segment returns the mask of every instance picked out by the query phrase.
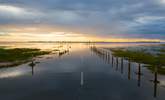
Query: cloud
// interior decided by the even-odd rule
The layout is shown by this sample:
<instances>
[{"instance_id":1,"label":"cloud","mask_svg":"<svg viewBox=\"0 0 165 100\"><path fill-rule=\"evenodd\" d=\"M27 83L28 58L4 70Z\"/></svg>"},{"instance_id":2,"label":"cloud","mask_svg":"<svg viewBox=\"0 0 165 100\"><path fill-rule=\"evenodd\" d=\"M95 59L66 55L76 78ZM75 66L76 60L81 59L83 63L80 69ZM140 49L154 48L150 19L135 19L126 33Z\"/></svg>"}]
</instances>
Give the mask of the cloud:
<instances>
[{"instance_id":1,"label":"cloud","mask_svg":"<svg viewBox=\"0 0 165 100\"><path fill-rule=\"evenodd\" d=\"M15 14L19 14L23 12L23 9L16 7L8 5L0 5L0 11L4 13L10 13Z\"/></svg>"},{"instance_id":2,"label":"cloud","mask_svg":"<svg viewBox=\"0 0 165 100\"><path fill-rule=\"evenodd\" d=\"M154 34L156 38L160 38L164 36L165 31L163 27L165 26L165 5L164 0L0 0L0 25L10 24L14 25L23 26L29 26L34 25L32 26L42 25L54 27L59 27L68 31L101 36L115 36L113 35L125 37L125 36L121 34L129 34L128 37L147 37L141 34L151 34L152 39Z\"/></svg>"},{"instance_id":3,"label":"cloud","mask_svg":"<svg viewBox=\"0 0 165 100\"><path fill-rule=\"evenodd\" d=\"M165 20L165 16L143 16L138 18L137 17L136 22L137 22L141 24L145 24L152 23L156 21L163 20Z\"/></svg>"},{"instance_id":4,"label":"cloud","mask_svg":"<svg viewBox=\"0 0 165 100\"><path fill-rule=\"evenodd\" d=\"M8 33L2 32L0 32L0 36L6 36L7 34Z\"/></svg>"}]
</instances>

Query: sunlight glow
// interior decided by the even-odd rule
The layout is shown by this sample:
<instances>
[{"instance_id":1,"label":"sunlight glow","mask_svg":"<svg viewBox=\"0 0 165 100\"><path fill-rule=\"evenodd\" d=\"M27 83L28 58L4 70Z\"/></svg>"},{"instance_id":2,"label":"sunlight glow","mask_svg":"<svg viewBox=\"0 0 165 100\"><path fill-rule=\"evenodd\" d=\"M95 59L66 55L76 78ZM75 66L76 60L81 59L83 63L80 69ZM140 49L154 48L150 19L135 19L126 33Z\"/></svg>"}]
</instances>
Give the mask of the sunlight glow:
<instances>
[{"instance_id":1,"label":"sunlight glow","mask_svg":"<svg viewBox=\"0 0 165 100\"><path fill-rule=\"evenodd\" d=\"M52 33L42 34L26 33L17 33L19 34L13 33L7 33L10 34L6 36L4 35L5 36L0 36L0 41L4 41L8 40L13 41L23 41L21 42L26 41L71 41L88 42L136 42L140 41L144 42L148 42L152 41L153 42L158 42L162 40L156 39L150 39L140 38L142 39L134 38L112 38L108 37L104 38L106 37L89 36L84 35L80 34L72 33L71 32L67 34L68 33L62 32L57 32L56 34L54 31L52 35Z\"/></svg>"},{"instance_id":2,"label":"sunlight glow","mask_svg":"<svg viewBox=\"0 0 165 100\"><path fill-rule=\"evenodd\" d=\"M156 39L138 38L122 38L119 36L115 37L115 34L110 36L104 37L99 36L95 35L90 35L86 33L86 34L79 32L81 33L75 32L71 32L65 29L60 28L56 27L48 26L32 26L28 27L16 26L10 26L2 25L4 26L0 26L0 30L5 30L5 32L0 32L0 41L20 41L24 42L29 41L68 41L91 42L140 42L138 41L145 42L159 42L164 40ZM143 22L143 19L139 20ZM154 19L152 18L146 18L149 19Z\"/></svg>"}]
</instances>

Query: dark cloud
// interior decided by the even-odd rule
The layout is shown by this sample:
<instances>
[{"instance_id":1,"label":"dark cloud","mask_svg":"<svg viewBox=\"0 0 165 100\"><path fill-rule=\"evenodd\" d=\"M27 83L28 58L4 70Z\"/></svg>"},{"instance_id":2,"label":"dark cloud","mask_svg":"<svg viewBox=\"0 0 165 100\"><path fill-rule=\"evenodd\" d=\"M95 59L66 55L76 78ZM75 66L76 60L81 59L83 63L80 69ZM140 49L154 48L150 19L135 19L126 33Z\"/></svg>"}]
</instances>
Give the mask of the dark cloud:
<instances>
[{"instance_id":1,"label":"dark cloud","mask_svg":"<svg viewBox=\"0 0 165 100\"><path fill-rule=\"evenodd\" d=\"M165 28L164 30L165 23L165 2L160 2L164 0L0 0L0 24L20 24L24 25L37 24L42 24L53 25L70 29L71 31L78 30L85 33L90 33L94 34L107 36L112 34L122 34L129 33L133 36L132 34L138 34L135 36L143 36L140 34L152 34L151 39L154 33L158 38L164 37ZM17 10L21 9L22 13L20 14L16 13L12 13L11 14L12 10L7 12L2 10L1 6L9 6L16 7Z\"/></svg>"}]
</instances>

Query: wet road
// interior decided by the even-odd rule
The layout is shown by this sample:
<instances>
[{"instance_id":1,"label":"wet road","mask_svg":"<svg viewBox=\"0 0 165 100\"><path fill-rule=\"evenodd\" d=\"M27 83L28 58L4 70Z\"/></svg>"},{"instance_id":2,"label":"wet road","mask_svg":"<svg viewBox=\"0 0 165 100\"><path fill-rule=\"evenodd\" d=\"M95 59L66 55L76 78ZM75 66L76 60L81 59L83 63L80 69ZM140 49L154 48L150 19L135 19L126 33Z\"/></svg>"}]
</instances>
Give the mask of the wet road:
<instances>
[{"instance_id":1,"label":"wet road","mask_svg":"<svg viewBox=\"0 0 165 100\"><path fill-rule=\"evenodd\" d=\"M36 59L39 63L33 65L29 63L10 68L0 68L0 100L43 100L47 99L64 100L133 100L165 100L165 76L161 75L157 73L153 73L145 67L136 63L132 62L128 62L127 60L123 60L123 63L121 58L116 58L109 54L105 52L103 53L99 53L91 49L89 45L83 44L70 45L72 48L67 52L62 55L54 54L49 57L45 57Z\"/></svg>"}]
</instances>

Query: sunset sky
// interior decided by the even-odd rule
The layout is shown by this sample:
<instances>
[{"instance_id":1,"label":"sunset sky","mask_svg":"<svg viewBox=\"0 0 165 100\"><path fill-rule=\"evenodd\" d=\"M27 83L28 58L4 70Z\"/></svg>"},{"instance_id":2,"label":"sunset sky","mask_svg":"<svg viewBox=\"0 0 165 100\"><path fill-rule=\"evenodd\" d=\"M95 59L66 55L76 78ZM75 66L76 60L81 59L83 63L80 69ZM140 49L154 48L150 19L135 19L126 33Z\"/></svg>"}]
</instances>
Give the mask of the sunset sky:
<instances>
[{"instance_id":1,"label":"sunset sky","mask_svg":"<svg viewBox=\"0 0 165 100\"><path fill-rule=\"evenodd\" d=\"M111 41L116 42L153 41L161 41L165 42L165 0L0 0L0 41Z\"/></svg>"}]
</instances>

